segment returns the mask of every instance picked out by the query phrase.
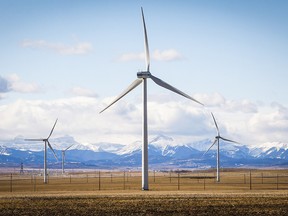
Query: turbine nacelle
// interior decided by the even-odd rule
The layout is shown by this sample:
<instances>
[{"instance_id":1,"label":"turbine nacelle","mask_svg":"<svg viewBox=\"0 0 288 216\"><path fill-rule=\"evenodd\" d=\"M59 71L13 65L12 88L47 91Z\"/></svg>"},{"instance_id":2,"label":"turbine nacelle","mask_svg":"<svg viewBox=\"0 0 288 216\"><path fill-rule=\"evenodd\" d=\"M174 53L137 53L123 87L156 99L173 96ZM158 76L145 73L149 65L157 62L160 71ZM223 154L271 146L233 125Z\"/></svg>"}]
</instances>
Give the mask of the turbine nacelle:
<instances>
[{"instance_id":1,"label":"turbine nacelle","mask_svg":"<svg viewBox=\"0 0 288 216\"><path fill-rule=\"evenodd\" d=\"M138 72L137 75L138 78L150 78L151 77L151 73L148 71L140 71L142 72Z\"/></svg>"}]
</instances>

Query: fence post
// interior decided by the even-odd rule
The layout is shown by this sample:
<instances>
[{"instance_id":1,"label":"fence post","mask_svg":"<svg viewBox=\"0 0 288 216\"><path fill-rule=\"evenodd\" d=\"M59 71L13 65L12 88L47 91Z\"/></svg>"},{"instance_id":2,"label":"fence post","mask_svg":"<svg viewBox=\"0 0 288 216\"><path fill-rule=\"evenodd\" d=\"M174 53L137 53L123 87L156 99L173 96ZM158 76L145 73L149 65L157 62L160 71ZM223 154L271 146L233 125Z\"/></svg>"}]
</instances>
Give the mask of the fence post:
<instances>
[{"instance_id":1,"label":"fence post","mask_svg":"<svg viewBox=\"0 0 288 216\"><path fill-rule=\"evenodd\" d=\"M206 180L205 175L204 173L204 177L203 179L204 181L203 180L204 192L206 189Z\"/></svg>"},{"instance_id":2,"label":"fence post","mask_svg":"<svg viewBox=\"0 0 288 216\"><path fill-rule=\"evenodd\" d=\"M86 176L87 180L86 183L88 183L88 173Z\"/></svg>"},{"instance_id":3,"label":"fence post","mask_svg":"<svg viewBox=\"0 0 288 216\"><path fill-rule=\"evenodd\" d=\"M171 169L169 173L170 179L170 184L171 182Z\"/></svg>"},{"instance_id":4,"label":"fence post","mask_svg":"<svg viewBox=\"0 0 288 216\"><path fill-rule=\"evenodd\" d=\"M101 189L101 182L100 169L99 172L99 179L98 184L99 182L98 186L99 192Z\"/></svg>"},{"instance_id":5,"label":"fence post","mask_svg":"<svg viewBox=\"0 0 288 216\"><path fill-rule=\"evenodd\" d=\"M93 187L93 190L96 190L97 176L97 171L95 171L95 176L94 174L95 182L95 187Z\"/></svg>"},{"instance_id":6,"label":"fence post","mask_svg":"<svg viewBox=\"0 0 288 216\"><path fill-rule=\"evenodd\" d=\"M263 171L261 174L261 182L263 185Z\"/></svg>"},{"instance_id":7,"label":"fence post","mask_svg":"<svg viewBox=\"0 0 288 216\"><path fill-rule=\"evenodd\" d=\"M37 177L38 176L34 175L34 193L36 190Z\"/></svg>"},{"instance_id":8,"label":"fence post","mask_svg":"<svg viewBox=\"0 0 288 216\"><path fill-rule=\"evenodd\" d=\"M244 172L244 184L246 184L246 174Z\"/></svg>"},{"instance_id":9,"label":"fence post","mask_svg":"<svg viewBox=\"0 0 288 216\"><path fill-rule=\"evenodd\" d=\"M71 173L70 175L70 185L71 183Z\"/></svg>"},{"instance_id":10,"label":"fence post","mask_svg":"<svg viewBox=\"0 0 288 216\"><path fill-rule=\"evenodd\" d=\"M252 183L251 170L250 171L250 190L252 190Z\"/></svg>"},{"instance_id":11,"label":"fence post","mask_svg":"<svg viewBox=\"0 0 288 216\"><path fill-rule=\"evenodd\" d=\"M13 181L12 176L12 172L10 175L10 192L12 192L12 179Z\"/></svg>"},{"instance_id":12,"label":"fence post","mask_svg":"<svg viewBox=\"0 0 288 216\"><path fill-rule=\"evenodd\" d=\"M111 173L111 184L112 182L112 171Z\"/></svg>"},{"instance_id":13,"label":"fence post","mask_svg":"<svg viewBox=\"0 0 288 216\"><path fill-rule=\"evenodd\" d=\"M277 191L279 188L278 183L279 185L279 181L278 177L279 177L277 172L277 179L276 177L277 187Z\"/></svg>"},{"instance_id":14,"label":"fence post","mask_svg":"<svg viewBox=\"0 0 288 216\"><path fill-rule=\"evenodd\" d=\"M155 182L155 170L153 171L154 173L154 184Z\"/></svg>"},{"instance_id":15,"label":"fence post","mask_svg":"<svg viewBox=\"0 0 288 216\"><path fill-rule=\"evenodd\" d=\"M180 190L180 173L178 171L178 190Z\"/></svg>"},{"instance_id":16,"label":"fence post","mask_svg":"<svg viewBox=\"0 0 288 216\"><path fill-rule=\"evenodd\" d=\"M123 190L125 190L125 170L123 173L123 178L124 176L123 181L124 179L123 184Z\"/></svg>"}]
</instances>

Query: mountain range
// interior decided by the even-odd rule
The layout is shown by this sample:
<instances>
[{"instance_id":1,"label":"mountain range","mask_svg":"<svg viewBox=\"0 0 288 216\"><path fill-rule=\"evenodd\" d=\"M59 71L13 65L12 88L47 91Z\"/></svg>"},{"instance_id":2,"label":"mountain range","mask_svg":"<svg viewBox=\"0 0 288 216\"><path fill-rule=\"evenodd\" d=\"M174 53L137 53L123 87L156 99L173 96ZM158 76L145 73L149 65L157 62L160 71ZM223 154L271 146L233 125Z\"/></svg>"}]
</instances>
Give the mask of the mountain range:
<instances>
[{"instance_id":1,"label":"mountain range","mask_svg":"<svg viewBox=\"0 0 288 216\"><path fill-rule=\"evenodd\" d=\"M82 144L76 141L71 136L49 139L60 161L55 159L50 149L48 149L48 164L49 168L61 168L61 150L65 149L73 144L73 146L66 151L66 168L84 168L115 169L119 168L132 169L137 169L141 167L141 141L136 141L127 145L114 143L106 143ZM212 148L204 156L203 154L211 146L211 140L204 140L182 144L178 144L173 138L163 135L157 135L149 143L148 147L149 157L149 169L199 169L212 168L216 166L216 145ZM221 167L284 167L288 166L288 143L265 143L260 146L243 145L232 143L220 142ZM20 135L12 140L0 141L0 163L1 167L19 167L22 162L25 167L38 168L43 168L44 147L43 143L25 141Z\"/></svg>"}]
</instances>

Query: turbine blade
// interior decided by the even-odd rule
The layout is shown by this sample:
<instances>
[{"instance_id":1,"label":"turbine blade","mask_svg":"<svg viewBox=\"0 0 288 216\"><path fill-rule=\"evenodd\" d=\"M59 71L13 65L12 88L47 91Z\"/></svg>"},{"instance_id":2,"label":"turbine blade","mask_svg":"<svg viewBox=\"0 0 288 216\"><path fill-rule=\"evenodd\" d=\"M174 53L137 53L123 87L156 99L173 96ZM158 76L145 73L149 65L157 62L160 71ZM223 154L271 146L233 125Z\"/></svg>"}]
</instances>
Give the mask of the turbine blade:
<instances>
[{"instance_id":1,"label":"turbine blade","mask_svg":"<svg viewBox=\"0 0 288 216\"><path fill-rule=\"evenodd\" d=\"M220 136L219 138L223 139L222 140L234 143L239 144L238 142L228 139L225 138Z\"/></svg>"},{"instance_id":2,"label":"turbine blade","mask_svg":"<svg viewBox=\"0 0 288 216\"><path fill-rule=\"evenodd\" d=\"M144 42L145 54L146 66L148 73L150 69L150 56L149 52L148 39L146 27L144 15L143 9L141 6L142 18L144 30Z\"/></svg>"},{"instance_id":3,"label":"turbine blade","mask_svg":"<svg viewBox=\"0 0 288 216\"><path fill-rule=\"evenodd\" d=\"M101 111L99 112L101 113L103 112L119 100L131 91L136 87L142 82L142 79L138 78L140 79L137 79L124 91L111 103L105 108Z\"/></svg>"},{"instance_id":4,"label":"turbine blade","mask_svg":"<svg viewBox=\"0 0 288 216\"><path fill-rule=\"evenodd\" d=\"M47 142L49 147L52 151L54 155L54 156L58 162L58 158L56 154L49 141L47 139Z\"/></svg>"},{"instance_id":5,"label":"turbine blade","mask_svg":"<svg viewBox=\"0 0 288 216\"><path fill-rule=\"evenodd\" d=\"M45 139L40 139L42 138L38 139L23 139L26 141L43 141Z\"/></svg>"},{"instance_id":6,"label":"turbine blade","mask_svg":"<svg viewBox=\"0 0 288 216\"><path fill-rule=\"evenodd\" d=\"M63 151L65 152L66 151L74 145L73 143L72 145L71 145L67 148Z\"/></svg>"},{"instance_id":7,"label":"turbine blade","mask_svg":"<svg viewBox=\"0 0 288 216\"><path fill-rule=\"evenodd\" d=\"M150 77L156 84L162 87L174 92L191 100L203 106L205 105L195 99L191 97L185 93L172 86L171 85L156 77L151 74Z\"/></svg>"},{"instance_id":8,"label":"turbine blade","mask_svg":"<svg viewBox=\"0 0 288 216\"><path fill-rule=\"evenodd\" d=\"M208 149L203 155L203 156L214 146L217 141L217 137L212 144Z\"/></svg>"},{"instance_id":9,"label":"turbine blade","mask_svg":"<svg viewBox=\"0 0 288 216\"><path fill-rule=\"evenodd\" d=\"M214 123L217 129L218 135L220 134L218 126L215 118L212 112L211 111L212 118L213 116Z\"/></svg>"},{"instance_id":10,"label":"turbine blade","mask_svg":"<svg viewBox=\"0 0 288 216\"><path fill-rule=\"evenodd\" d=\"M58 120L58 118L57 118L51 131L47 139L48 140L52 134L56 125L56 124Z\"/></svg>"}]
</instances>

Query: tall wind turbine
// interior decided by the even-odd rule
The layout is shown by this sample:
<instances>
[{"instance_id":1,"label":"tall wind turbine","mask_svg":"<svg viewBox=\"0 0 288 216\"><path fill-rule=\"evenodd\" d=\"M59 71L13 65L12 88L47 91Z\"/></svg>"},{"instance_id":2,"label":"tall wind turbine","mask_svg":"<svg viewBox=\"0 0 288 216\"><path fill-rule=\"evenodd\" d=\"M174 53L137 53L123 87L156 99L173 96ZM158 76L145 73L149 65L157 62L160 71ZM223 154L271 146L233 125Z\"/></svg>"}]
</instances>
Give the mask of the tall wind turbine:
<instances>
[{"instance_id":1,"label":"tall wind turbine","mask_svg":"<svg viewBox=\"0 0 288 216\"><path fill-rule=\"evenodd\" d=\"M53 148L52 147L49 141L49 139L51 136L53 132L56 125L58 119L57 118L52 129L48 137L47 138L31 139L25 139L25 141L43 141L44 143L44 183L47 184L47 143L49 147L52 151L54 156L57 160L58 162L58 159Z\"/></svg>"},{"instance_id":2,"label":"tall wind turbine","mask_svg":"<svg viewBox=\"0 0 288 216\"><path fill-rule=\"evenodd\" d=\"M217 130L217 136L216 136L214 141L207 151L202 155L205 155L217 142L217 182L220 182L220 147L219 142L220 144L220 139L221 139L228 142L238 143L238 142L228 139L225 138L220 135L219 127L218 126L214 116L212 112L211 113L212 117Z\"/></svg>"},{"instance_id":3,"label":"tall wind turbine","mask_svg":"<svg viewBox=\"0 0 288 216\"><path fill-rule=\"evenodd\" d=\"M162 87L174 92L195 102L199 104L204 105L203 104L181 91L151 74L150 71L150 57L149 52L147 32L145 22L144 15L142 7L141 8L143 25L144 29L144 45L145 51L146 67L146 71L142 71L137 73L137 79L125 90L110 104L104 109L99 113L101 113L107 109L127 94L143 82L143 114L142 118L143 123L142 130L142 190L149 190L148 181L148 138L147 115L147 78L151 78L156 84Z\"/></svg>"},{"instance_id":4,"label":"tall wind turbine","mask_svg":"<svg viewBox=\"0 0 288 216\"><path fill-rule=\"evenodd\" d=\"M70 145L68 148L67 148L63 150L62 151L62 174L64 174L64 170L65 156L65 152L75 144Z\"/></svg>"}]
</instances>

